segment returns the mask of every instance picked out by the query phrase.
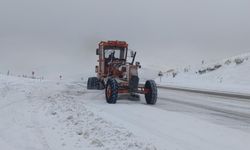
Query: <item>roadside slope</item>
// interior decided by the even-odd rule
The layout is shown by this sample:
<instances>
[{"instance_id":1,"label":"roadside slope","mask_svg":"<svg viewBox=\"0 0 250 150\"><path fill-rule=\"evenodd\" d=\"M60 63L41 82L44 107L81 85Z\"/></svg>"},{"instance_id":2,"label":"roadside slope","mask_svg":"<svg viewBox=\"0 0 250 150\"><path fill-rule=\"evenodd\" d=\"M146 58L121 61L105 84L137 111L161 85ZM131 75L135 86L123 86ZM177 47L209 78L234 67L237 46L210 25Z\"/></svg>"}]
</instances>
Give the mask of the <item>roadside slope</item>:
<instances>
[{"instance_id":1,"label":"roadside slope","mask_svg":"<svg viewBox=\"0 0 250 150\"><path fill-rule=\"evenodd\" d=\"M162 79L158 78L156 80L157 83L162 86L166 85L182 87L190 88L194 88L208 90L213 90L231 92L240 93L244 93L248 94L250 90L250 75L249 77L250 71L250 53L246 53L248 54L244 54L230 58L224 59L224 60L212 63L205 63L201 65L195 66L189 66L182 68L176 69L166 73L163 75ZM173 73L177 73L175 77L173 77Z\"/></svg>"}]
</instances>

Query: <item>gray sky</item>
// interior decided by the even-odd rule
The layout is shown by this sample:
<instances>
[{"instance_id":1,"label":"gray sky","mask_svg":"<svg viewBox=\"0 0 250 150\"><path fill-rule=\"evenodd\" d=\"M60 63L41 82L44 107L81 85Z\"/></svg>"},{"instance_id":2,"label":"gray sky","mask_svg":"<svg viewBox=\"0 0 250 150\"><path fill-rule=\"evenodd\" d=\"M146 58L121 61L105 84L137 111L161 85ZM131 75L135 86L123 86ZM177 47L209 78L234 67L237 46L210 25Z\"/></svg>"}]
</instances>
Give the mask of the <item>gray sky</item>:
<instances>
[{"instance_id":1,"label":"gray sky","mask_svg":"<svg viewBox=\"0 0 250 150\"><path fill-rule=\"evenodd\" d=\"M129 42L130 48L138 51L138 57L142 65L163 66L167 68L171 68L175 66L200 63L202 59L209 61L223 58L250 51L250 0L187 0L129 0L0 0L0 72L6 72L9 68L12 72L19 73L29 73L33 70L42 75L49 76L57 76L60 74L67 76L72 76L82 74L94 74L94 67L96 60L95 51L97 44L100 40L124 40Z\"/></svg>"}]
</instances>

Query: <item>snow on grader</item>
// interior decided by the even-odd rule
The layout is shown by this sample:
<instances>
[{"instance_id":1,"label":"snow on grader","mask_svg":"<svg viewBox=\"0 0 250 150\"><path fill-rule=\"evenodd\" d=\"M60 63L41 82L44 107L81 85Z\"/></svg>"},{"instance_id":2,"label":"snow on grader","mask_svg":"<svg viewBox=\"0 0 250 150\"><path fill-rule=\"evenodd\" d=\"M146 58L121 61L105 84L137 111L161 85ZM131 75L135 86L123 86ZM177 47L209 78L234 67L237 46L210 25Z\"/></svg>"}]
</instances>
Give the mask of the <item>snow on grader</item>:
<instances>
[{"instance_id":1,"label":"snow on grader","mask_svg":"<svg viewBox=\"0 0 250 150\"><path fill-rule=\"evenodd\" d=\"M128 44L123 41L103 41L99 43L99 47L96 49L96 53L99 57L98 62L98 66L95 67L95 71L98 75L95 77L88 77L87 89L94 89L101 90L105 89L105 94L107 103L111 104L115 104L117 100L119 94L129 94L132 96L138 96L138 94L145 94L146 103L153 105L157 102L157 88L156 84L154 80L148 80L143 84L139 84L138 69L142 67L139 62L134 63L136 55L136 52L131 51L131 62L128 62L127 57L128 59Z\"/></svg>"}]
</instances>

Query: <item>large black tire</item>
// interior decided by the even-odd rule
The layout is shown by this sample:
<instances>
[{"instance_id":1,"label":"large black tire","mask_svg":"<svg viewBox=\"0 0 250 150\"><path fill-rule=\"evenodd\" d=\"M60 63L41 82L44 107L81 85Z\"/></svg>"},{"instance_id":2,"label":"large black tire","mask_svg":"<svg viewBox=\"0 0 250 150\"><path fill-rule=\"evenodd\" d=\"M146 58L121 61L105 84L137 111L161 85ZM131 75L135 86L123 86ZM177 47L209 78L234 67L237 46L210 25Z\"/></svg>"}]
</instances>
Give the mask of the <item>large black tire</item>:
<instances>
[{"instance_id":1,"label":"large black tire","mask_svg":"<svg viewBox=\"0 0 250 150\"><path fill-rule=\"evenodd\" d=\"M145 90L149 92L145 93L145 97L147 104L154 105L156 103L157 99L157 88L156 84L154 80L147 80L145 84L145 87L143 88L147 89Z\"/></svg>"},{"instance_id":2,"label":"large black tire","mask_svg":"<svg viewBox=\"0 0 250 150\"><path fill-rule=\"evenodd\" d=\"M99 79L96 77L89 77L88 80L87 85L87 89L98 89L99 87Z\"/></svg>"},{"instance_id":3,"label":"large black tire","mask_svg":"<svg viewBox=\"0 0 250 150\"><path fill-rule=\"evenodd\" d=\"M87 83L87 89L92 89L92 77L89 77Z\"/></svg>"},{"instance_id":4,"label":"large black tire","mask_svg":"<svg viewBox=\"0 0 250 150\"><path fill-rule=\"evenodd\" d=\"M105 91L106 99L107 103L111 104L115 104L117 100L118 94L118 84L116 80L112 78L109 78L107 82Z\"/></svg>"}]
</instances>

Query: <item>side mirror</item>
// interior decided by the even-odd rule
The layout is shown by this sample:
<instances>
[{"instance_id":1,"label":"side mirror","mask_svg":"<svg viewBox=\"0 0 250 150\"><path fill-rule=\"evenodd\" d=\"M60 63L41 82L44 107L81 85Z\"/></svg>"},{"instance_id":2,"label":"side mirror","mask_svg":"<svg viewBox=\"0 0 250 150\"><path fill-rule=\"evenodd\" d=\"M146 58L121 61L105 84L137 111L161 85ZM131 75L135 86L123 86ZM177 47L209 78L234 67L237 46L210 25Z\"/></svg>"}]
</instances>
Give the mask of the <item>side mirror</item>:
<instances>
[{"instance_id":1,"label":"side mirror","mask_svg":"<svg viewBox=\"0 0 250 150\"><path fill-rule=\"evenodd\" d=\"M96 55L99 55L99 49L97 47L96 51Z\"/></svg>"},{"instance_id":2,"label":"side mirror","mask_svg":"<svg viewBox=\"0 0 250 150\"><path fill-rule=\"evenodd\" d=\"M98 73L98 66L95 66L95 72Z\"/></svg>"}]
</instances>

